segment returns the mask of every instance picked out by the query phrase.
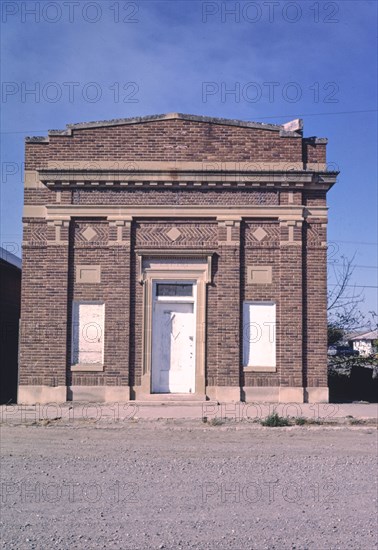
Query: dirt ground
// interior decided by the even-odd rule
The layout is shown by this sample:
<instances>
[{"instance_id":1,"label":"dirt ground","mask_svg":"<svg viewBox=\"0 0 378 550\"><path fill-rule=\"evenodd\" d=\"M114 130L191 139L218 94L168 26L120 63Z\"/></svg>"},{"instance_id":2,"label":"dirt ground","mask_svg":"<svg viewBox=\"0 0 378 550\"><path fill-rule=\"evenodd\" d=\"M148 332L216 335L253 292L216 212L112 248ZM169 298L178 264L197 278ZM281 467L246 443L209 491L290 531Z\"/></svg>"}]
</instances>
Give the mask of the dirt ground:
<instances>
[{"instance_id":1,"label":"dirt ground","mask_svg":"<svg viewBox=\"0 0 378 550\"><path fill-rule=\"evenodd\" d=\"M377 497L376 476L377 432L373 426L328 427L320 426L272 428L249 424L211 426L195 420L132 420L122 423L105 424L89 422L66 424L6 425L1 428L1 509L2 549L118 549L133 550L156 549L176 550L183 549L211 550L268 549L373 549L378 547L376 514Z\"/></svg>"}]
</instances>

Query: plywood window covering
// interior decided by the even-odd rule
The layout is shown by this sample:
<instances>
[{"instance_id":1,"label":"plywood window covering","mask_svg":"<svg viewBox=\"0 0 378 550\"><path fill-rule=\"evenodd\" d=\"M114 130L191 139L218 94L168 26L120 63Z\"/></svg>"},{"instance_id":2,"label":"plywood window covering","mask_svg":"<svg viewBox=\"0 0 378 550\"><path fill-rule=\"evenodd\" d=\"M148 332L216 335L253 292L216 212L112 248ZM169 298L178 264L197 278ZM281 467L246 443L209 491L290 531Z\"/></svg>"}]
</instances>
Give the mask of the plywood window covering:
<instances>
[{"instance_id":1,"label":"plywood window covering","mask_svg":"<svg viewBox=\"0 0 378 550\"><path fill-rule=\"evenodd\" d=\"M256 302L248 301L243 303L243 367L276 367L276 304L272 302Z\"/></svg>"},{"instance_id":2,"label":"plywood window covering","mask_svg":"<svg viewBox=\"0 0 378 550\"><path fill-rule=\"evenodd\" d=\"M72 324L72 365L103 365L104 345L104 303L98 302L93 302L73 301Z\"/></svg>"}]
</instances>

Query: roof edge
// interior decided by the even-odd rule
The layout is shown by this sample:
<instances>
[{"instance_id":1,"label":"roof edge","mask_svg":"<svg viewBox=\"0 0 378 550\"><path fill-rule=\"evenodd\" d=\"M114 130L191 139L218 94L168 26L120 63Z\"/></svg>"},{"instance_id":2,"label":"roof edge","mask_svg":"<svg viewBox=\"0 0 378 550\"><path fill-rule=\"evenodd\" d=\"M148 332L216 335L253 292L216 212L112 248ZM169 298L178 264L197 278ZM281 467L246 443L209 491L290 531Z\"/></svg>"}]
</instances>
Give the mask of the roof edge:
<instances>
[{"instance_id":1,"label":"roof edge","mask_svg":"<svg viewBox=\"0 0 378 550\"><path fill-rule=\"evenodd\" d=\"M21 270L22 268L22 259L12 253L8 250L0 246L0 259L9 264Z\"/></svg>"},{"instance_id":2,"label":"roof edge","mask_svg":"<svg viewBox=\"0 0 378 550\"><path fill-rule=\"evenodd\" d=\"M275 124L271 124L235 119L230 119L178 113L168 113L166 114L158 114L139 117L125 118L97 121L67 124L65 130L48 130L48 136L70 136L74 130L88 129L106 127L134 124L139 124L149 122L156 122L166 120L183 120L195 122L251 128L280 132L281 137L302 137L303 119L297 119L281 125ZM29 136L25 138L25 142L48 142L49 137L37 136Z\"/></svg>"}]
</instances>

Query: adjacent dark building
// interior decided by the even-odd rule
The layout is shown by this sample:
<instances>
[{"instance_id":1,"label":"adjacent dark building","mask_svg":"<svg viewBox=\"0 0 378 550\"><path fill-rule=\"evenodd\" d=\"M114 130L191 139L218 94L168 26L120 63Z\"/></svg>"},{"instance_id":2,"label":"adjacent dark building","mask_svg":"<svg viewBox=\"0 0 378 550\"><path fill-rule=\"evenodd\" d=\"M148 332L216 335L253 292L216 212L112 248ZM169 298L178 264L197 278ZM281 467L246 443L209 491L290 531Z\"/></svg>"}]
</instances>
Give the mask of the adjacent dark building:
<instances>
[{"instance_id":1,"label":"adjacent dark building","mask_svg":"<svg viewBox=\"0 0 378 550\"><path fill-rule=\"evenodd\" d=\"M17 403L18 366L18 351L20 308L21 298L21 260L10 252L0 247L0 325L1 329L0 360L1 369L0 380L0 403Z\"/></svg>"}]
</instances>

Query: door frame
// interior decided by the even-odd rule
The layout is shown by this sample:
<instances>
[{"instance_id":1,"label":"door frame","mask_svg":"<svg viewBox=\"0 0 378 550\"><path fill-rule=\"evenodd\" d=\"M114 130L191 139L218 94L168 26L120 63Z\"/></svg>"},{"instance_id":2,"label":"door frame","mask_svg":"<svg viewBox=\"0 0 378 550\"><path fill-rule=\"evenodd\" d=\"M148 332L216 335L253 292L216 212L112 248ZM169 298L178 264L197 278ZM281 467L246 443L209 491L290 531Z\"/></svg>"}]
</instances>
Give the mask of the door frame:
<instances>
[{"instance_id":1,"label":"door frame","mask_svg":"<svg viewBox=\"0 0 378 550\"><path fill-rule=\"evenodd\" d=\"M211 281L211 263L212 253L202 252L174 251L170 250L165 252L148 251L138 253L139 265L139 279L143 286L143 338L141 386L135 386L135 399L161 400L164 398L189 399L205 400L206 330L206 284ZM195 310L195 319L196 327L195 336L196 340L195 353L195 392L190 394L162 394L152 393L152 329L154 285L160 282L189 282L195 285L196 291Z\"/></svg>"},{"instance_id":2,"label":"door frame","mask_svg":"<svg viewBox=\"0 0 378 550\"><path fill-rule=\"evenodd\" d=\"M152 313L151 352L153 352L153 343L154 317L156 312L154 306L158 304L170 305L183 304L189 304L193 305L193 317L194 323L196 323L197 315L197 282L194 280L189 280L185 278L176 280L170 279L166 280L160 279L152 279L152 301L153 299L152 308ZM193 292L191 296L157 296L157 284L191 284ZM194 370L196 367L197 334L195 329L194 338ZM193 395L193 392L168 392L171 395ZM151 356L151 392L152 390L153 366L152 353ZM153 394L163 395L167 392L160 392L154 391ZM196 378L196 370L194 373Z\"/></svg>"}]
</instances>

